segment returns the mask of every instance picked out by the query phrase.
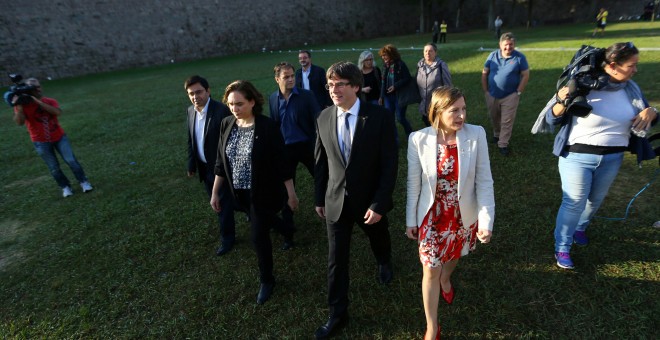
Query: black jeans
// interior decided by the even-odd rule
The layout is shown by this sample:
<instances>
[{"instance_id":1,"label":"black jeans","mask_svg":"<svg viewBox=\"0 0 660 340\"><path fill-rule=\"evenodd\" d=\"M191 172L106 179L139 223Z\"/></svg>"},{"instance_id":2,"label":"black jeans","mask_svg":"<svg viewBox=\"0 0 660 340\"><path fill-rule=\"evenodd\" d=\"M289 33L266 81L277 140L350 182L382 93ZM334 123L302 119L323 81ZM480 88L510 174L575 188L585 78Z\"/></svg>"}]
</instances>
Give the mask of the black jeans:
<instances>
[{"instance_id":1,"label":"black jeans","mask_svg":"<svg viewBox=\"0 0 660 340\"><path fill-rule=\"evenodd\" d=\"M328 303L330 307L330 315L334 317L340 317L345 314L348 306L350 245L353 226L356 222L365 233L369 240L372 251L379 265L389 264L391 260L391 241L388 226L388 219L384 215L378 223L371 225L364 225L364 215L366 211L353 211L350 206L350 198L346 196L340 217L338 221L327 221L327 229L329 246L328 267Z\"/></svg>"}]
</instances>

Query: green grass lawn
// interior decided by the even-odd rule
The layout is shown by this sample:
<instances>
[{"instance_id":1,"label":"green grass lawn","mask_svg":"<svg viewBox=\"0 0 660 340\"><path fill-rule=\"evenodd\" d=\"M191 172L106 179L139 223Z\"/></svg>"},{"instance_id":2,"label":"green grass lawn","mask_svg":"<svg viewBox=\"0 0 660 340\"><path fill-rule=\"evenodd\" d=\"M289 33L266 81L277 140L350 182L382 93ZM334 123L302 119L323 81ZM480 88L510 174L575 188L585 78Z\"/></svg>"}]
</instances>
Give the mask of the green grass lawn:
<instances>
[{"instance_id":1,"label":"green grass lawn","mask_svg":"<svg viewBox=\"0 0 660 340\"><path fill-rule=\"evenodd\" d=\"M60 120L96 190L83 195L77 186L75 196L65 199L34 150L25 128L14 125L9 107L0 110L0 185L0 338L142 338L307 339L327 317L326 294L327 239L324 223L314 215L311 177L300 168L298 193L302 204L297 216L297 247L287 253L275 249L276 287L272 299L262 306L255 305L258 282L256 258L249 242L249 228L240 214L235 251L221 258L214 256L218 235L216 220L200 182L186 177L186 108L189 104L182 85L187 76L200 73L210 81L214 98L222 97L224 86L234 79L249 79L266 95L276 90L271 68L283 59L297 65L297 53L286 50L235 56L42 82L45 95L57 98L65 112ZM632 41L642 49L636 80L654 106L660 104L660 23L611 23L604 38L591 39L592 24L517 29L518 47L526 54L531 68L530 82L520 104L509 157L503 157L490 145L497 208L493 241L462 260L453 278L458 296L452 306L440 302L440 321L443 335L450 338L503 338L655 339L660 325L660 231L650 227L659 217L660 180L655 182L637 198L626 221L595 219L590 230L591 244L573 250L576 271L561 270L554 265L552 232L561 194L556 158L551 154L553 135L531 135L530 130L538 114L553 93L556 79L579 45L589 43L604 47L619 41ZM363 233L357 227L352 243L350 324L337 337L348 339L421 339L425 325L421 294L421 269L415 243L405 238L405 143L400 151L400 168L391 220L395 279L388 287L376 283L376 264ZM488 52L498 46L490 31L476 31L448 35L448 44L439 46L439 55L448 62L455 84L466 92L469 122L490 128L480 84L481 70ZM658 162L649 160L641 169L629 153L598 215L621 218L630 199L657 173ZM414 35L314 46L313 63L326 67L339 59L356 61L362 48L380 48L384 43L421 48L429 37ZM412 69L421 56L421 50L402 49L403 58ZM410 106L407 114L416 129L423 127L415 106ZM274 245L280 245L281 238L273 233Z\"/></svg>"}]
</instances>

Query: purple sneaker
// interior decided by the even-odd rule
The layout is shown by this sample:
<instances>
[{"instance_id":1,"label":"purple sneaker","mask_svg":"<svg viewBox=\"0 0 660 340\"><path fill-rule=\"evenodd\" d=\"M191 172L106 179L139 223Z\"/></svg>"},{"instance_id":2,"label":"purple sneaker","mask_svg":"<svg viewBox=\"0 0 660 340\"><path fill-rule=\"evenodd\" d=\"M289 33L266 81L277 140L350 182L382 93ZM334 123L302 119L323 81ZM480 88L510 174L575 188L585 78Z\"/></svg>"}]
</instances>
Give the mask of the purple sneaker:
<instances>
[{"instance_id":1,"label":"purple sneaker","mask_svg":"<svg viewBox=\"0 0 660 340\"><path fill-rule=\"evenodd\" d=\"M556 252L555 255L557 265L561 268L568 269L574 269L574 265L572 259L571 261L570 254L567 252Z\"/></svg>"},{"instance_id":2,"label":"purple sneaker","mask_svg":"<svg viewBox=\"0 0 660 340\"><path fill-rule=\"evenodd\" d=\"M575 231L573 238L574 243L580 246L585 246L589 243L589 239L587 238L586 233L585 231Z\"/></svg>"}]
</instances>

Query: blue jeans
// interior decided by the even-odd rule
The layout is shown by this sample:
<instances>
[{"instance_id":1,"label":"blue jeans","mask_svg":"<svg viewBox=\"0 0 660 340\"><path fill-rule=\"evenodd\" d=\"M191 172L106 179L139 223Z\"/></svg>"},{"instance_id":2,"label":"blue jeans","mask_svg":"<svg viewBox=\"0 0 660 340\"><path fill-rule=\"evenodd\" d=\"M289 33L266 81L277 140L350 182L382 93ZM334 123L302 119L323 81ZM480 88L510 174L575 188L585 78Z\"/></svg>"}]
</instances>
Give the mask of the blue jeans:
<instances>
[{"instance_id":1,"label":"blue jeans","mask_svg":"<svg viewBox=\"0 0 660 340\"><path fill-rule=\"evenodd\" d=\"M558 166L562 184L563 198L558 212L554 234L555 238L555 252L569 252L572 244L575 231L585 231L591 219L598 210L617 174L623 159L623 152L610 154L599 155L580 153L572 153L559 157Z\"/></svg>"},{"instance_id":2,"label":"blue jeans","mask_svg":"<svg viewBox=\"0 0 660 340\"><path fill-rule=\"evenodd\" d=\"M37 152L45 162L51 174L61 188L70 186L70 181L63 173L61 169L55 153L56 150L71 169L74 175L79 182L83 182L87 181L87 178L82 167L73 154L72 148L67 136L63 135L59 141L55 142L33 142L35 148Z\"/></svg>"},{"instance_id":3,"label":"blue jeans","mask_svg":"<svg viewBox=\"0 0 660 340\"><path fill-rule=\"evenodd\" d=\"M412 128L409 122L406 117L406 111L407 107L399 107L397 98L396 94L387 94L384 99L384 104L385 108L389 110L395 114L396 120L403 126L406 137L412 133ZM398 131L395 137L398 145Z\"/></svg>"}]
</instances>

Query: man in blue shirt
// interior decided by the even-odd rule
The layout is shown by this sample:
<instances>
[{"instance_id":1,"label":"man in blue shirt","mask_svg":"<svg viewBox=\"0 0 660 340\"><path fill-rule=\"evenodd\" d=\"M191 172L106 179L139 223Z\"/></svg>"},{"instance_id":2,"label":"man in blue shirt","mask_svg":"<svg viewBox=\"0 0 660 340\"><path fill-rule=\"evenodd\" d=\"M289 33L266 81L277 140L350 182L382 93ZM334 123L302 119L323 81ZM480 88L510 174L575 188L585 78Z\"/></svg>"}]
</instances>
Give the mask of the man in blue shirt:
<instances>
[{"instance_id":1,"label":"man in blue shirt","mask_svg":"<svg viewBox=\"0 0 660 340\"><path fill-rule=\"evenodd\" d=\"M505 156L509 154L509 143L512 133L516 113L520 98L529 80L529 68L525 55L515 50L515 38L512 32L501 34L499 44L500 48L489 55L484 65L481 81L489 113L493 126L493 143L497 143L500 153Z\"/></svg>"},{"instance_id":2,"label":"man in blue shirt","mask_svg":"<svg viewBox=\"0 0 660 340\"><path fill-rule=\"evenodd\" d=\"M315 129L315 120L320 110L319 106L312 92L295 86L295 76L293 64L282 62L274 66L275 81L278 85L278 90L271 94L269 98L270 117L279 124L280 129L284 138L288 161L294 175L293 179L295 184L295 170L298 164L302 162L313 178L314 164L314 148L316 136ZM291 230L291 236L295 229L292 211L284 200L282 214L285 227ZM286 238L282 250L293 248L293 238Z\"/></svg>"}]
</instances>

